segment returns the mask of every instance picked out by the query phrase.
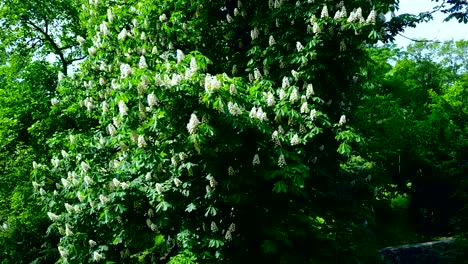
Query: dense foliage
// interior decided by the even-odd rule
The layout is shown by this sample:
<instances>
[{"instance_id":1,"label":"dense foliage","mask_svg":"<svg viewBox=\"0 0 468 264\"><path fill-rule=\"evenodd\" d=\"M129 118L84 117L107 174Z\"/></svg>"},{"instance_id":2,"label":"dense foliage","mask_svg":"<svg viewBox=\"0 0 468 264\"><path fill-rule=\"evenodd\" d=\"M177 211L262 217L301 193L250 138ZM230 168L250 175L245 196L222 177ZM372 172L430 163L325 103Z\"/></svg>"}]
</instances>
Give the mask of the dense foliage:
<instances>
[{"instance_id":1,"label":"dense foliage","mask_svg":"<svg viewBox=\"0 0 468 264\"><path fill-rule=\"evenodd\" d=\"M33 1L25 1L15 13L4 12L11 2L2 1L4 24L10 29L2 33L2 67L0 73L1 163L0 247L2 263L80 263L97 262L120 263L237 263L244 260L278 263L377 263L377 247L466 232L462 224L466 218L466 197L464 177L466 162L465 133L466 42L413 45L402 51L393 46L375 47L378 40L388 40L412 20L395 17L387 23L382 15L398 7L396 1L390 0L371 4L367 1L176 1L106 1L92 0L81 3L61 1L40 7ZM55 65L45 61L47 53L57 56ZM86 57L71 72L70 66Z\"/></svg>"}]
</instances>

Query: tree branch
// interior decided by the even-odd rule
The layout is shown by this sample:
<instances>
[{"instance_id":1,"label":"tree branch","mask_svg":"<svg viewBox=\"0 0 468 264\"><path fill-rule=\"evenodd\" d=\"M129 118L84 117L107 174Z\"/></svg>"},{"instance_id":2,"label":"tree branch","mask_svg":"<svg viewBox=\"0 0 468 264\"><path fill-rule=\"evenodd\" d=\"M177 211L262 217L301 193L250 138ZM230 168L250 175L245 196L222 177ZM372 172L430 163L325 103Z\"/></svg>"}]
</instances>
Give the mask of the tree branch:
<instances>
[{"instance_id":1,"label":"tree branch","mask_svg":"<svg viewBox=\"0 0 468 264\"><path fill-rule=\"evenodd\" d=\"M430 40L420 39L416 39L405 36L400 33L397 34L400 35L402 37L415 42L423 42L428 43L426 42L439 43L443 43L443 42L435 40Z\"/></svg>"},{"instance_id":2,"label":"tree branch","mask_svg":"<svg viewBox=\"0 0 468 264\"><path fill-rule=\"evenodd\" d=\"M43 29L32 22L28 20L26 23L33 27L33 28L44 36L46 42L47 42L51 45L55 52L59 57L62 63L62 70L65 76L66 74L67 76L68 63L62 50L55 42L51 36L47 33L48 25L47 20L45 20L45 24L46 30L43 30Z\"/></svg>"}]
</instances>

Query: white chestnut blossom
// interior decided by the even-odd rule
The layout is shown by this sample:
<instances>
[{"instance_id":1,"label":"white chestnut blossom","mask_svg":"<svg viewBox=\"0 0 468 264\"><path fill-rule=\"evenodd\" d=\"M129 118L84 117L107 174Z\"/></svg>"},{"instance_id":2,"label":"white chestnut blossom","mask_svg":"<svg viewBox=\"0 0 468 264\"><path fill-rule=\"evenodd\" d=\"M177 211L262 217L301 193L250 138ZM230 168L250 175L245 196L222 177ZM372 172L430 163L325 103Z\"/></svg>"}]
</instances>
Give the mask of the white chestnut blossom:
<instances>
[{"instance_id":1,"label":"white chestnut blossom","mask_svg":"<svg viewBox=\"0 0 468 264\"><path fill-rule=\"evenodd\" d=\"M89 240L88 243L90 247L94 247L98 244L93 240Z\"/></svg>"},{"instance_id":2,"label":"white chestnut blossom","mask_svg":"<svg viewBox=\"0 0 468 264\"><path fill-rule=\"evenodd\" d=\"M90 169L90 167L87 163L83 161L80 165L83 171L86 172Z\"/></svg>"},{"instance_id":3,"label":"white chestnut blossom","mask_svg":"<svg viewBox=\"0 0 468 264\"><path fill-rule=\"evenodd\" d=\"M230 94L232 95L236 95L237 94L237 90L234 84L231 84L230 87Z\"/></svg>"},{"instance_id":4,"label":"white chestnut blossom","mask_svg":"<svg viewBox=\"0 0 468 264\"><path fill-rule=\"evenodd\" d=\"M175 185L177 186L175 187L179 187L182 183L183 182L179 179L177 178L173 178L175 179L173 180Z\"/></svg>"},{"instance_id":5,"label":"white chestnut blossom","mask_svg":"<svg viewBox=\"0 0 468 264\"><path fill-rule=\"evenodd\" d=\"M95 55L97 51L95 47L93 46L89 48L88 47L88 52L90 56L94 56Z\"/></svg>"},{"instance_id":6,"label":"white chestnut blossom","mask_svg":"<svg viewBox=\"0 0 468 264\"><path fill-rule=\"evenodd\" d=\"M99 199L102 204L105 204L109 201L107 197L106 196L101 194L100 196L99 194Z\"/></svg>"},{"instance_id":7,"label":"white chestnut blossom","mask_svg":"<svg viewBox=\"0 0 468 264\"><path fill-rule=\"evenodd\" d=\"M132 71L132 69L130 65L124 63L120 65L121 78L123 79L126 78L131 75Z\"/></svg>"},{"instance_id":8,"label":"white chestnut blossom","mask_svg":"<svg viewBox=\"0 0 468 264\"><path fill-rule=\"evenodd\" d=\"M296 80L298 78L299 74L297 71L293 70L291 70L292 77L293 76Z\"/></svg>"},{"instance_id":9,"label":"white chestnut blossom","mask_svg":"<svg viewBox=\"0 0 468 264\"><path fill-rule=\"evenodd\" d=\"M52 98L51 100L51 104L54 105L60 104L58 103L60 102L58 98Z\"/></svg>"},{"instance_id":10,"label":"white chestnut blossom","mask_svg":"<svg viewBox=\"0 0 468 264\"><path fill-rule=\"evenodd\" d=\"M254 72L254 76L255 80L258 80L262 78L262 76L259 70L257 69L259 68L255 68Z\"/></svg>"},{"instance_id":11,"label":"white chestnut blossom","mask_svg":"<svg viewBox=\"0 0 468 264\"><path fill-rule=\"evenodd\" d=\"M275 100L274 96L270 91L267 96L267 105L270 106L270 107L275 105Z\"/></svg>"},{"instance_id":12,"label":"white chestnut blossom","mask_svg":"<svg viewBox=\"0 0 468 264\"><path fill-rule=\"evenodd\" d=\"M232 23L233 21L232 15L231 17L230 14L227 14L226 17L228 23Z\"/></svg>"},{"instance_id":13,"label":"white chestnut blossom","mask_svg":"<svg viewBox=\"0 0 468 264\"><path fill-rule=\"evenodd\" d=\"M310 116L310 117L313 122L316 118L317 116L317 112L314 108L312 111L311 109Z\"/></svg>"},{"instance_id":14,"label":"white chestnut blossom","mask_svg":"<svg viewBox=\"0 0 468 264\"><path fill-rule=\"evenodd\" d=\"M96 250L93 254L93 260L97 262L99 262L102 258L103 260L103 256L97 251Z\"/></svg>"},{"instance_id":15,"label":"white chestnut blossom","mask_svg":"<svg viewBox=\"0 0 468 264\"><path fill-rule=\"evenodd\" d=\"M111 136L115 136L117 132L116 129L113 124L109 124L107 128L109 133Z\"/></svg>"},{"instance_id":16,"label":"white chestnut blossom","mask_svg":"<svg viewBox=\"0 0 468 264\"><path fill-rule=\"evenodd\" d=\"M301 52L304 48L302 44L300 43L302 42L296 42L296 48L298 52Z\"/></svg>"},{"instance_id":17,"label":"white chestnut blossom","mask_svg":"<svg viewBox=\"0 0 468 264\"><path fill-rule=\"evenodd\" d=\"M367 23L375 24L376 22L376 20L377 14L375 10L372 10L369 15L367 19L366 20Z\"/></svg>"},{"instance_id":18,"label":"white chestnut blossom","mask_svg":"<svg viewBox=\"0 0 468 264\"><path fill-rule=\"evenodd\" d=\"M148 66L146 62L146 60L144 56L141 56L139 62L139 68L142 69L146 69Z\"/></svg>"},{"instance_id":19,"label":"white chestnut blossom","mask_svg":"<svg viewBox=\"0 0 468 264\"><path fill-rule=\"evenodd\" d=\"M196 115L195 114L191 114L191 117L188 124L187 125L187 129L189 133L189 134L193 135L196 131L198 126L200 123L200 122Z\"/></svg>"},{"instance_id":20,"label":"white chestnut blossom","mask_svg":"<svg viewBox=\"0 0 468 264\"><path fill-rule=\"evenodd\" d=\"M339 124L340 125L342 125L346 123L346 117L347 116L343 115L340 117Z\"/></svg>"},{"instance_id":21,"label":"white chestnut blossom","mask_svg":"<svg viewBox=\"0 0 468 264\"><path fill-rule=\"evenodd\" d=\"M163 189L161 184L160 183L156 183L156 189L159 194L163 193L164 191L164 189Z\"/></svg>"},{"instance_id":22,"label":"white chestnut blossom","mask_svg":"<svg viewBox=\"0 0 468 264\"><path fill-rule=\"evenodd\" d=\"M312 84L308 84L306 90L306 98L311 98L309 97L315 94L314 91L313 86Z\"/></svg>"},{"instance_id":23,"label":"white chestnut blossom","mask_svg":"<svg viewBox=\"0 0 468 264\"><path fill-rule=\"evenodd\" d=\"M147 97L149 107L157 106L158 102L157 104L157 98L155 94L154 93L150 93Z\"/></svg>"},{"instance_id":24,"label":"white chestnut blossom","mask_svg":"<svg viewBox=\"0 0 468 264\"><path fill-rule=\"evenodd\" d=\"M292 103L293 103L299 100L299 94L297 89L295 88L294 88L290 95L289 101Z\"/></svg>"},{"instance_id":25,"label":"white chestnut blossom","mask_svg":"<svg viewBox=\"0 0 468 264\"><path fill-rule=\"evenodd\" d=\"M309 113L308 103L307 102L303 102L302 106L301 104L300 112L303 113Z\"/></svg>"},{"instance_id":26,"label":"white chestnut blossom","mask_svg":"<svg viewBox=\"0 0 468 264\"><path fill-rule=\"evenodd\" d=\"M176 55L177 61L178 63L182 62L185 58L185 54L179 49L176 50Z\"/></svg>"},{"instance_id":27,"label":"white chestnut blossom","mask_svg":"<svg viewBox=\"0 0 468 264\"><path fill-rule=\"evenodd\" d=\"M67 212L69 213L73 213L74 209L74 207L67 203L64 204L64 205Z\"/></svg>"},{"instance_id":28,"label":"white chestnut blossom","mask_svg":"<svg viewBox=\"0 0 468 264\"><path fill-rule=\"evenodd\" d=\"M282 154L281 154L278 160L278 165L279 167L283 167L287 165L285 159L284 155Z\"/></svg>"},{"instance_id":29,"label":"white chestnut blossom","mask_svg":"<svg viewBox=\"0 0 468 264\"><path fill-rule=\"evenodd\" d=\"M81 36L77 36L77 42L81 45L83 45L84 44L86 40L82 37Z\"/></svg>"},{"instance_id":30,"label":"white chestnut blossom","mask_svg":"<svg viewBox=\"0 0 468 264\"><path fill-rule=\"evenodd\" d=\"M55 222L59 220L59 216L51 212L49 212L47 213L48 217L52 220L51 221Z\"/></svg>"},{"instance_id":31,"label":"white chestnut blossom","mask_svg":"<svg viewBox=\"0 0 468 264\"><path fill-rule=\"evenodd\" d=\"M126 115L128 115L128 108L124 101L122 100L120 100L118 104L119 112L122 117Z\"/></svg>"},{"instance_id":32,"label":"white chestnut blossom","mask_svg":"<svg viewBox=\"0 0 468 264\"><path fill-rule=\"evenodd\" d=\"M163 14L159 16L159 20L162 22L166 21L167 19L167 18L166 14Z\"/></svg>"},{"instance_id":33,"label":"white chestnut blossom","mask_svg":"<svg viewBox=\"0 0 468 264\"><path fill-rule=\"evenodd\" d=\"M269 46L272 46L276 44L276 42L273 36L270 36L269 39Z\"/></svg>"},{"instance_id":34,"label":"white chestnut blossom","mask_svg":"<svg viewBox=\"0 0 468 264\"><path fill-rule=\"evenodd\" d=\"M251 30L251 34L250 32L252 40L256 40L254 39L258 38L259 34L259 31L257 27L255 27L253 28L255 29Z\"/></svg>"},{"instance_id":35,"label":"white chestnut blossom","mask_svg":"<svg viewBox=\"0 0 468 264\"><path fill-rule=\"evenodd\" d=\"M279 92L279 99L281 100L285 99L286 95L286 92L284 90L280 89Z\"/></svg>"},{"instance_id":36,"label":"white chestnut blossom","mask_svg":"<svg viewBox=\"0 0 468 264\"><path fill-rule=\"evenodd\" d=\"M61 178L62 185L66 188L67 187L70 185L68 181L69 180L67 180L63 178Z\"/></svg>"},{"instance_id":37,"label":"white chestnut blossom","mask_svg":"<svg viewBox=\"0 0 468 264\"><path fill-rule=\"evenodd\" d=\"M326 5L325 5L322 10L321 14L321 18L325 18L329 17L328 9Z\"/></svg>"},{"instance_id":38,"label":"white chestnut blossom","mask_svg":"<svg viewBox=\"0 0 468 264\"><path fill-rule=\"evenodd\" d=\"M222 84L221 83L217 78L216 76L213 76L209 74L206 74L204 81L205 79L204 87L205 85L205 90L207 93L211 93L215 91L219 90Z\"/></svg>"},{"instance_id":39,"label":"white chestnut blossom","mask_svg":"<svg viewBox=\"0 0 468 264\"><path fill-rule=\"evenodd\" d=\"M252 162L253 166L259 165L260 163L259 155L257 154L255 154Z\"/></svg>"},{"instance_id":40,"label":"white chestnut blossom","mask_svg":"<svg viewBox=\"0 0 468 264\"><path fill-rule=\"evenodd\" d=\"M240 108L237 104L237 103L228 102L228 109L231 114L235 116L238 116L242 114L242 110Z\"/></svg>"},{"instance_id":41,"label":"white chestnut blossom","mask_svg":"<svg viewBox=\"0 0 468 264\"><path fill-rule=\"evenodd\" d=\"M313 33L316 34L321 33L322 31L322 30L316 21L315 23L314 21L313 26Z\"/></svg>"},{"instance_id":42,"label":"white chestnut blossom","mask_svg":"<svg viewBox=\"0 0 468 264\"><path fill-rule=\"evenodd\" d=\"M284 76L286 77L283 77L282 82L282 88L285 89L289 87L290 85L288 77Z\"/></svg>"},{"instance_id":43,"label":"white chestnut blossom","mask_svg":"<svg viewBox=\"0 0 468 264\"><path fill-rule=\"evenodd\" d=\"M142 148L146 146L146 142L144 136L142 135L141 134L138 138L138 147Z\"/></svg>"},{"instance_id":44,"label":"white chestnut blossom","mask_svg":"<svg viewBox=\"0 0 468 264\"><path fill-rule=\"evenodd\" d=\"M109 23L112 23L114 19L114 15L112 9L108 8L110 9L107 9L107 16Z\"/></svg>"},{"instance_id":45,"label":"white chestnut blossom","mask_svg":"<svg viewBox=\"0 0 468 264\"><path fill-rule=\"evenodd\" d=\"M119 39L117 40L123 40L127 37L128 33L126 29L127 28L123 28L121 32L119 33L117 38Z\"/></svg>"},{"instance_id":46,"label":"white chestnut blossom","mask_svg":"<svg viewBox=\"0 0 468 264\"><path fill-rule=\"evenodd\" d=\"M298 134L296 134L292 137L291 142L291 146L294 146L300 144L300 140Z\"/></svg>"},{"instance_id":47,"label":"white chestnut blossom","mask_svg":"<svg viewBox=\"0 0 468 264\"><path fill-rule=\"evenodd\" d=\"M86 183L88 186L93 184L94 183L92 179L87 175L84 177L85 184Z\"/></svg>"},{"instance_id":48,"label":"white chestnut blossom","mask_svg":"<svg viewBox=\"0 0 468 264\"><path fill-rule=\"evenodd\" d=\"M61 256L61 257L66 259L67 258L69 253L68 252L64 247L59 246L58 249L59 253Z\"/></svg>"}]
</instances>

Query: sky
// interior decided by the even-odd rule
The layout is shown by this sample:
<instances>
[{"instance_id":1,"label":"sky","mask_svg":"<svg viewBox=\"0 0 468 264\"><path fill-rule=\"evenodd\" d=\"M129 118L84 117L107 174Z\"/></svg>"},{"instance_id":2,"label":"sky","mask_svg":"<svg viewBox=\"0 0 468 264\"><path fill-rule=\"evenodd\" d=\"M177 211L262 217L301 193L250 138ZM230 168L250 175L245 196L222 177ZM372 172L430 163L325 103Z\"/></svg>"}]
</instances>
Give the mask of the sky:
<instances>
[{"instance_id":1,"label":"sky","mask_svg":"<svg viewBox=\"0 0 468 264\"><path fill-rule=\"evenodd\" d=\"M441 40L439 41L453 40L468 39L468 24L459 23L458 21L454 20L447 22L443 21L446 15L440 13L434 14L434 20L427 23L418 24L416 28L408 28L401 34L414 39L418 39L422 38L430 40ZM436 4L436 3L429 0L400 0L400 10L394 13L397 15L407 13L417 14L421 12L431 11ZM397 35L396 40L396 44L401 47L404 47L413 42Z\"/></svg>"}]
</instances>

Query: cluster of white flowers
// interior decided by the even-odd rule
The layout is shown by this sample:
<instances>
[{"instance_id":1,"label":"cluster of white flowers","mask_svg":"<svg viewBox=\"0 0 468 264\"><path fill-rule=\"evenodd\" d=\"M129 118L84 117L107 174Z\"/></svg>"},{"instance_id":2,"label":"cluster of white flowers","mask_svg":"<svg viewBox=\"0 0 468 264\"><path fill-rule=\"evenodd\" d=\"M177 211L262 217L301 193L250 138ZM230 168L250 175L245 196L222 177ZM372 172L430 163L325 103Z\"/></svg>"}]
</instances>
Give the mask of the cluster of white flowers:
<instances>
[{"instance_id":1,"label":"cluster of white flowers","mask_svg":"<svg viewBox=\"0 0 468 264\"><path fill-rule=\"evenodd\" d=\"M166 14L163 14L159 16L159 20L162 22L166 21L167 19L167 18Z\"/></svg>"},{"instance_id":2,"label":"cluster of white flowers","mask_svg":"<svg viewBox=\"0 0 468 264\"><path fill-rule=\"evenodd\" d=\"M182 183L182 182L179 178L175 177L177 178L173 178L175 179L173 180L175 185L177 186L175 187L179 187Z\"/></svg>"},{"instance_id":3,"label":"cluster of white flowers","mask_svg":"<svg viewBox=\"0 0 468 264\"><path fill-rule=\"evenodd\" d=\"M308 84L306 90L306 97L307 99L311 97L310 96L314 95L315 93L313 87L313 85L312 84Z\"/></svg>"},{"instance_id":4,"label":"cluster of white flowers","mask_svg":"<svg viewBox=\"0 0 468 264\"><path fill-rule=\"evenodd\" d=\"M237 104L237 103L228 102L228 109L230 113L231 114L235 116L238 116L242 114L242 110L240 108Z\"/></svg>"},{"instance_id":5,"label":"cluster of white flowers","mask_svg":"<svg viewBox=\"0 0 468 264\"><path fill-rule=\"evenodd\" d=\"M328 9L326 5L325 5L322 10L321 14L321 18L325 18L329 17Z\"/></svg>"},{"instance_id":6,"label":"cluster of white flowers","mask_svg":"<svg viewBox=\"0 0 468 264\"><path fill-rule=\"evenodd\" d=\"M102 204L105 204L109 201L107 197L106 196L101 194L100 196L99 194L99 199Z\"/></svg>"},{"instance_id":7,"label":"cluster of white flowers","mask_svg":"<svg viewBox=\"0 0 468 264\"><path fill-rule=\"evenodd\" d=\"M367 19L366 18L366 23L368 23L375 24L376 22L376 20L377 14L375 10L371 10L371 11Z\"/></svg>"},{"instance_id":8,"label":"cluster of white flowers","mask_svg":"<svg viewBox=\"0 0 468 264\"><path fill-rule=\"evenodd\" d=\"M314 108L312 111L311 109L310 116L310 117L313 122L316 118L317 116L317 112Z\"/></svg>"},{"instance_id":9,"label":"cluster of white flowers","mask_svg":"<svg viewBox=\"0 0 468 264\"><path fill-rule=\"evenodd\" d=\"M205 77L205 82L204 84L205 90L207 93L211 93L215 91L219 90L222 85L220 80L215 76L213 76L209 74L208 73Z\"/></svg>"},{"instance_id":10,"label":"cluster of white flowers","mask_svg":"<svg viewBox=\"0 0 468 264\"><path fill-rule=\"evenodd\" d=\"M274 106L276 102L275 101L274 95L270 92L269 92L267 96L267 104L269 107Z\"/></svg>"},{"instance_id":11,"label":"cluster of white flowers","mask_svg":"<svg viewBox=\"0 0 468 264\"><path fill-rule=\"evenodd\" d=\"M340 125L342 125L346 123L346 117L347 116L343 115L340 117L339 124Z\"/></svg>"},{"instance_id":12,"label":"cluster of white flowers","mask_svg":"<svg viewBox=\"0 0 468 264\"><path fill-rule=\"evenodd\" d=\"M300 110L301 113L309 113L309 110L307 101L306 101L302 103Z\"/></svg>"},{"instance_id":13,"label":"cluster of white flowers","mask_svg":"<svg viewBox=\"0 0 468 264\"><path fill-rule=\"evenodd\" d=\"M270 36L269 39L269 46L272 46L276 44L276 42L273 36Z\"/></svg>"},{"instance_id":14,"label":"cluster of white flowers","mask_svg":"<svg viewBox=\"0 0 468 264\"><path fill-rule=\"evenodd\" d=\"M93 256L93 260L97 262L99 262L102 258L103 260L103 257L98 251L94 251Z\"/></svg>"},{"instance_id":15,"label":"cluster of white flowers","mask_svg":"<svg viewBox=\"0 0 468 264\"><path fill-rule=\"evenodd\" d=\"M90 184L91 186L94 182L87 174L84 178L85 183L89 186Z\"/></svg>"},{"instance_id":16,"label":"cluster of white flowers","mask_svg":"<svg viewBox=\"0 0 468 264\"><path fill-rule=\"evenodd\" d=\"M97 52L96 48L92 46L93 47L88 48L88 52L90 56L94 56Z\"/></svg>"},{"instance_id":17,"label":"cluster of white flowers","mask_svg":"<svg viewBox=\"0 0 468 264\"><path fill-rule=\"evenodd\" d=\"M139 62L139 68L142 69L146 69L148 66L146 62L146 60L144 56L141 56Z\"/></svg>"},{"instance_id":18,"label":"cluster of white flowers","mask_svg":"<svg viewBox=\"0 0 468 264\"><path fill-rule=\"evenodd\" d=\"M282 154L281 154L278 160L278 165L279 167L283 167L287 165L285 159L284 155Z\"/></svg>"},{"instance_id":19,"label":"cluster of white flowers","mask_svg":"<svg viewBox=\"0 0 468 264\"><path fill-rule=\"evenodd\" d=\"M94 247L98 244L93 240L89 240L88 243L90 247Z\"/></svg>"},{"instance_id":20,"label":"cluster of white flowers","mask_svg":"<svg viewBox=\"0 0 468 264\"><path fill-rule=\"evenodd\" d=\"M182 62L185 58L185 54L179 49L177 49L176 52L177 63L178 63Z\"/></svg>"},{"instance_id":21,"label":"cluster of white flowers","mask_svg":"<svg viewBox=\"0 0 468 264\"><path fill-rule=\"evenodd\" d=\"M128 115L128 108L124 101L122 100L121 99L118 103L119 112L122 117Z\"/></svg>"},{"instance_id":22,"label":"cluster of white flowers","mask_svg":"<svg viewBox=\"0 0 468 264\"><path fill-rule=\"evenodd\" d=\"M314 22L313 25L313 33L316 34L317 34L322 32L322 30L317 22Z\"/></svg>"},{"instance_id":23,"label":"cluster of white flowers","mask_svg":"<svg viewBox=\"0 0 468 264\"><path fill-rule=\"evenodd\" d=\"M126 29L127 28L123 28L121 32L119 33L117 37L119 41L120 40L123 40L127 37L128 33Z\"/></svg>"},{"instance_id":24,"label":"cluster of white flowers","mask_svg":"<svg viewBox=\"0 0 468 264\"><path fill-rule=\"evenodd\" d=\"M257 27L254 27L254 29L250 31L252 32L250 33L251 35L252 40L253 40L257 39L259 35L259 31Z\"/></svg>"},{"instance_id":25,"label":"cluster of white flowers","mask_svg":"<svg viewBox=\"0 0 468 264\"><path fill-rule=\"evenodd\" d=\"M83 37L79 36L77 36L77 42L81 45L83 45L86 41Z\"/></svg>"},{"instance_id":26,"label":"cluster of white flowers","mask_svg":"<svg viewBox=\"0 0 468 264\"><path fill-rule=\"evenodd\" d=\"M187 125L187 129L189 133L189 134L193 135L196 131L198 126L200 123L199 119L198 118L195 114L192 113L188 124Z\"/></svg>"},{"instance_id":27,"label":"cluster of white flowers","mask_svg":"<svg viewBox=\"0 0 468 264\"><path fill-rule=\"evenodd\" d=\"M215 222L213 220L211 223L211 231L214 233L218 231L218 228Z\"/></svg>"},{"instance_id":28,"label":"cluster of white flowers","mask_svg":"<svg viewBox=\"0 0 468 264\"><path fill-rule=\"evenodd\" d=\"M279 134L277 130L275 130L272 134L272 141L274 142L275 146L276 147L282 146L281 145L279 138Z\"/></svg>"},{"instance_id":29,"label":"cluster of white flowers","mask_svg":"<svg viewBox=\"0 0 468 264\"><path fill-rule=\"evenodd\" d=\"M352 11L347 21L350 23L352 22L359 21L360 23L364 23L365 21L365 20L362 15L362 8L359 7L358 9Z\"/></svg>"},{"instance_id":30,"label":"cluster of white flowers","mask_svg":"<svg viewBox=\"0 0 468 264\"><path fill-rule=\"evenodd\" d=\"M299 134L296 134L292 137L291 142L291 146L293 146L297 145L301 143L301 141L298 135Z\"/></svg>"},{"instance_id":31,"label":"cluster of white flowers","mask_svg":"<svg viewBox=\"0 0 468 264\"><path fill-rule=\"evenodd\" d=\"M282 88L285 89L289 87L290 85L288 77L284 76L286 77L283 77L282 82Z\"/></svg>"},{"instance_id":32,"label":"cluster of white flowers","mask_svg":"<svg viewBox=\"0 0 468 264\"><path fill-rule=\"evenodd\" d=\"M160 194L164 192L164 190L161 184L160 183L156 183L156 186L155 184L157 192Z\"/></svg>"},{"instance_id":33,"label":"cluster of white flowers","mask_svg":"<svg viewBox=\"0 0 468 264\"><path fill-rule=\"evenodd\" d=\"M59 253L61 256L61 257L66 259L67 258L69 253L68 254L68 249L67 251L64 247L60 246L58 248Z\"/></svg>"},{"instance_id":34,"label":"cluster of white flowers","mask_svg":"<svg viewBox=\"0 0 468 264\"><path fill-rule=\"evenodd\" d=\"M120 65L121 78L124 79L128 77L132 74L132 69L130 65L124 63Z\"/></svg>"},{"instance_id":35,"label":"cluster of white flowers","mask_svg":"<svg viewBox=\"0 0 468 264\"><path fill-rule=\"evenodd\" d=\"M104 20L100 25L100 32L104 35L106 36L110 34L109 30L107 26L107 24Z\"/></svg>"},{"instance_id":36,"label":"cluster of white flowers","mask_svg":"<svg viewBox=\"0 0 468 264\"><path fill-rule=\"evenodd\" d=\"M68 181L69 180L67 180L63 178L61 178L62 185L66 188L67 187L70 185Z\"/></svg>"},{"instance_id":37,"label":"cluster of white flowers","mask_svg":"<svg viewBox=\"0 0 468 264\"><path fill-rule=\"evenodd\" d=\"M294 103L298 101L299 99L299 93L297 88L294 88L291 93L290 96L289 101L292 103Z\"/></svg>"},{"instance_id":38,"label":"cluster of white flowers","mask_svg":"<svg viewBox=\"0 0 468 264\"><path fill-rule=\"evenodd\" d=\"M250 112L249 117L253 119L259 119L260 121L264 121L268 120L267 117L266 113L265 113L260 106L258 109L255 107L253 107Z\"/></svg>"},{"instance_id":39,"label":"cluster of white flowers","mask_svg":"<svg viewBox=\"0 0 468 264\"><path fill-rule=\"evenodd\" d=\"M51 212L49 212L47 213L48 217L52 220L51 221L55 222L59 220L59 216Z\"/></svg>"},{"instance_id":40,"label":"cluster of white flowers","mask_svg":"<svg viewBox=\"0 0 468 264\"><path fill-rule=\"evenodd\" d=\"M139 135L138 138L137 144L139 148L142 148L146 146L146 144L145 137L143 135Z\"/></svg>"},{"instance_id":41,"label":"cluster of white flowers","mask_svg":"<svg viewBox=\"0 0 468 264\"><path fill-rule=\"evenodd\" d=\"M300 43L302 42L296 42L296 48L298 52L301 52L304 48L302 44Z\"/></svg>"},{"instance_id":42,"label":"cluster of white flowers","mask_svg":"<svg viewBox=\"0 0 468 264\"><path fill-rule=\"evenodd\" d=\"M257 80L261 79L262 77L262 75L258 69L259 68L255 68L254 73L254 79Z\"/></svg>"},{"instance_id":43,"label":"cluster of white flowers","mask_svg":"<svg viewBox=\"0 0 468 264\"><path fill-rule=\"evenodd\" d=\"M83 102L83 106L85 106L87 110L87 111L91 111L94 107L93 99L91 97L87 97Z\"/></svg>"},{"instance_id":44,"label":"cluster of white flowers","mask_svg":"<svg viewBox=\"0 0 468 264\"><path fill-rule=\"evenodd\" d=\"M259 155L257 154L255 154L252 162L253 166L259 165L260 163Z\"/></svg>"}]
</instances>

